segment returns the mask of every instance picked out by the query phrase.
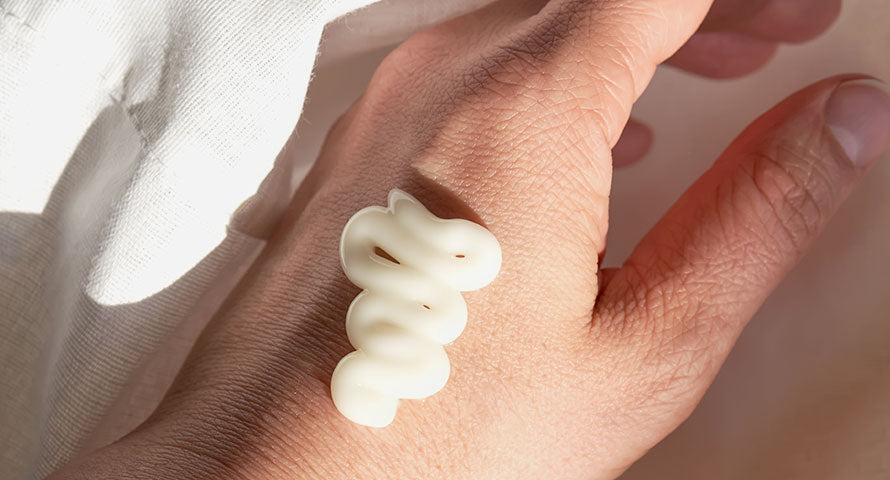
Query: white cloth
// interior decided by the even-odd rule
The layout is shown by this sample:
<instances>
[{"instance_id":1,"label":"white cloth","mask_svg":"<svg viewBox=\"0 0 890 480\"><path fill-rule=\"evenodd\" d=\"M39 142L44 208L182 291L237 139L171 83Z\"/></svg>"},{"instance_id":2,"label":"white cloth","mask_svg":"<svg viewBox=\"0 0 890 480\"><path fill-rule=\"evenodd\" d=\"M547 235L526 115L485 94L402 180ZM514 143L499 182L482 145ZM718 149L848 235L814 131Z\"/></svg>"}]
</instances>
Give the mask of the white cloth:
<instances>
[{"instance_id":1,"label":"white cloth","mask_svg":"<svg viewBox=\"0 0 890 480\"><path fill-rule=\"evenodd\" d=\"M0 478L38 479L74 455L107 443L138 424L154 408L200 329L264 244L261 239L314 159L326 126L357 96L385 49L414 31L484 4L489 0L386 0L360 9L374 0L151 0L0 0ZM890 440L890 364L886 298L890 257L882 249L890 240L890 168L881 167L837 227L829 228L822 248L802 266L808 274L792 278L753 323L716 384L692 419L628 474L628 478L879 478ZM843 24L821 43L789 53L759 76L730 84L716 84L669 72L660 76L638 110L660 136L650 160L629 172L617 174L609 257L620 259L666 206L753 115L799 86L834 72L853 70L888 74L886 20L890 5L880 0L850 0ZM844 397L824 409L798 410L802 398L861 383L878 386L862 395ZM746 99L734 112L719 111L729 97ZM807 293L835 294L830 309ZM687 131L701 131L701 141L690 152ZM840 451L854 462L847 470L837 466ZM861 282L818 281L862 274ZM802 314L813 328L798 336ZM780 439L763 447L762 436ZM837 418L822 425L809 419Z\"/></svg>"}]
</instances>

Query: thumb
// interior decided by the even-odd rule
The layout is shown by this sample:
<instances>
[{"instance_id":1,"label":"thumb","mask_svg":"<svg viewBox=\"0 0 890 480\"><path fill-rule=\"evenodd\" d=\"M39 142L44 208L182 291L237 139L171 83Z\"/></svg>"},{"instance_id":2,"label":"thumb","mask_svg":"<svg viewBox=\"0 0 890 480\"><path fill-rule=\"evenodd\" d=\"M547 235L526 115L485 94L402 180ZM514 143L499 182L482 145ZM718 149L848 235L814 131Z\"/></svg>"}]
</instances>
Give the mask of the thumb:
<instances>
[{"instance_id":1,"label":"thumb","mask_svg":"<svg viewBox=\"0 0 890 480\"><path fill-rule=\"evenodd\" d=\"M702 394L746 323L784 276L796 264L867 169L890 145L890 98L884 85L876 81L847 76L825 80L797 93L757 120L734 142L709 171L689 189L638 246L624 266L604 277L608 279L596 306L607 322L622 322L622 331L656 333L643 356L671 366L670 379L652 380L675 383L659 390L673 395L672 400L687 401Z\"/></svg>"}]
</instances>

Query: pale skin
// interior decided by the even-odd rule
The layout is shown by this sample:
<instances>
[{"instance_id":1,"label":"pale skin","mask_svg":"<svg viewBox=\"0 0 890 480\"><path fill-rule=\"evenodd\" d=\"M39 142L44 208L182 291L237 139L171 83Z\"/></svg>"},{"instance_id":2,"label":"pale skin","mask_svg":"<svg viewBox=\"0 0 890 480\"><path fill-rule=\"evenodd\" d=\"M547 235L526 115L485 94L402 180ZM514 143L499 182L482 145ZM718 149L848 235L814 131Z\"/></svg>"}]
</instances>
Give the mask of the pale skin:
<instances>
[{"instance_id":1,"label":"pale skin","mask_svg":"<svg viewBox=\"0 0 890 480\"><path fill-rule=\"evenodd\" d=\"M737 76L762 66L780 42L803 41L823 31L838 14L836 0L722 1L690 0L556 0L501 3L413 36L384 60L363 97L332 128L320 157L261 256L204 333L159 408L143 425L117 442L63 468L50 478L269 479L312 478L532 478L614 478L685 420L700 399L747 321L786 273L794 266L868 167L855 164L825 124L826 104L851 76L828 79L799 92L753 123L680 199L619 269L598 268L604 250L613 164L631 164L649 148L650 132L628 115L659 63L666 61L693 72L716 77ZM336 362L350 350L343 323L347 306L358 291L342 274L336 247L346 219L364 206L383 205L392 187L410 192L438 216L467 218L485 225L498 239L504 252L501 273L487 288L465 294L471 318L463 335L448 347L452 377L444 390L424 401L403 401L393 424L381 430L355 425L338 414L330 399L329 380ZM807 3L807 16L788 14L789 4Z\"/></svg>"}]
</instances>

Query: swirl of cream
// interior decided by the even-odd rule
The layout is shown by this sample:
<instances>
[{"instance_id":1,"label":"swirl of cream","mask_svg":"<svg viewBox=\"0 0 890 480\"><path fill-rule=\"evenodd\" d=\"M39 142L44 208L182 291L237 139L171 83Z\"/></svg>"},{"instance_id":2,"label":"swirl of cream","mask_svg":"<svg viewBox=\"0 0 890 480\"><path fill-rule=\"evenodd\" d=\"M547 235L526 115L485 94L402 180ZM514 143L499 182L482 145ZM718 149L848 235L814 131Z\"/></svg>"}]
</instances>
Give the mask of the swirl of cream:
<instances>
[{"instance_id":1,"label":"swirl of cream","mask_svg":"<svg viewBox=\"0 0 890 480\"><path fill-rule=\"evenodd\" d=\"M443 347L457 338L464 329L467 319L467 306L460 292L479 289L491 282L499 271L501 262L500 246L494 236L480 225L463 219L441 219L432 214L417 199L395 188L389 193L388 208L374 206L361 209L346 224L341 238L340 249L342 267L349 280L363 290L351 304L346 317L346 328L349 341L356 350L341 359L334 371L331 381L332 398L337 409L351 421L367 426L382 427L392 423L400 399L419 399L427 397L443 388L450 374L450 363Z\"/></svg>"}]
</instances>

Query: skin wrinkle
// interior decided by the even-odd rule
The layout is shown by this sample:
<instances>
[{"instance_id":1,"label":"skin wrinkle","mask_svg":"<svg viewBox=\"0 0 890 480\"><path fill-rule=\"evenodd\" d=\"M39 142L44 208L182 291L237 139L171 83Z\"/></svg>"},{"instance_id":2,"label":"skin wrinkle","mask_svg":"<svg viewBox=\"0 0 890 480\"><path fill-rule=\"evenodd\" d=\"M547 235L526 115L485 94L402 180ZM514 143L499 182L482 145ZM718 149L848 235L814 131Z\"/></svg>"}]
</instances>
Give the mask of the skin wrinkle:
<instances>
[{"instance_id":1,"label":"skin wrinkle","mask_svg":"<svg viewBox=\"0 0 890 480\"><path fill-rule=\"evenodd\" d=\"M254 461L258 455L261 464L276 465L281 462L269 461L277 458L278 445L286 444L290 436L286 432L288 422L278 423L268 416L273 413L265 408L265 402L255 396L255 392L240 391L237 395L214 396L217 400L211 409L220 413L208 416L203 411L192 414L187 423L192 425L192 433L181 434L181 443L186 444L209 441L214 437L205 434L208 429L215 430L217 434L223 434L230 438L230 442L222 442L217 445L230 445L234 448L221 448L213 454L233 461L245 453L240 450L250 447ZM252 451L250 440L258 435L273 438L270 449L259 449ZM207 448L217 449L216 444L208 444Z\"/></svg>"},{"instance_id":2,"label":"skin wrinkle","mask_svg":"<svg viewBox=\"0 0 890 480\"><path fill-rule=\"evenodd\" d=\"M722 336L714 334L720 330L715 318L701 316L698 306L685 308L679 316L686 316L690 318L699 318L694 328L680 328L677 333L668 332L661 337L662 345L651 352L647 352L646 361L658 366L660 373L652 376L654 383L666 385L655 390L674 393L661 401L667 403L672 402L683 403L682 395L700 396L704 391L697 391L701 381L712 376L716 373L713 350L716 344L723 344ZM725 350L721 346L719 350Z\"/></svg>"},{"instance_id":3,"label":"skin wrinkle","mask_svg":"<svg viewBox=\"0 0 890 480\"><path fill-rule=\"evenodd\" d=\"M620 130L630 115L630 109L626 107L621 107L621 88L618 84L619 81L611 76L603 76L600 82L594 84L594 89L589 98L594 99L589 108L598 120L595 124L599 129L600 134L610 149L616 144L620 136ZM625 63L621 62L615 64L620 68L628 68ZM607 106L598 108L592 105ZM607 63L613 60L606 59ZM609 48L605 46L600 48ZM613 108L617 110L616 114Z\"/></svg>"},{"instance_id":4,"label":"skin wrinkle","mask_svg":"<svg viewBox=\"0 0 890 480\"><path fill-rule=\"evenodd\" d=\"M613 7L611 14L607 8L595 26L599 27L597 38L613 39L613 42L600 45L600 47L613 48L623 62L623 69L629 73L632 103L641 95L652 76L656 66L672 54L675 47L666 45L662 42L652 44L652 39L663 37L659 30L668 28L671 24L657 2L646 2L636 3L632 2ZM621 35L609 34L613 31L620 31ZM645 63L640 63L637 59L645 59ZM643 75L636 75L637 70Z\"/></svg>"},{"instance_id":5,"label":"skin wrinkle","mask_svg":"<svg viewBox=\"0 0 890 480\"><path fill-rule=\"evenodd\" d=\"M661 332L662 344L658 350L663 355L662 359L675 357L679 355L686 363L679 363L685 367L687 363L700 359L694 356L690 359L686 358L688 353L699 354L710 349L715 339L719 339L724 330L720 321L719 307L715 309L702 302L688 301L672 301L668 298L665 305L672 305L665 310L665 317L675 321L665 323ZM704 297L708 296L711 285L703 285L696 287L705 291ZM678 296L684 299L696 298L696 294L686 293ZM691 288L693 292L697 289Z\"/></svg>"},{"instance_id":6,"label":"skin wrinkle","mask_svg":"<svg viewBox=\"0 0 890 480\"><path fill-rule=\"evenodd\" d=\"M737 186L736 176L729 176L726 181L718 183L714 191L714 215L721 234L719 237L725 241L732 238L745 237L742 235L737 235L740 224L747 225L738 221L738 216L737 205L744 205L747 199L743 195L741 201L737 200L742 193Z\"/></svg>"},{"instance_id":7,"label":"skin wrinkle","mask_svg":"<svg viewBox=\"0 0 890 480\"><path fill-rule=\"evenodd\" d=\"M226 451L221 451L214 443L199 440L196 442L189 438L184 441L172 443L166 445L182 452L198 461L201 466L202 471L206 471L220 477L240 478L239 471L232 462L232 456Z\"/></svg>"},{"instance_id":8,"label":"skin wrinkle","mask_svg":"<svg viewBox=\"0 0 890 480\"><path fill-rule=\"evenodd\" d=\"M745 258L751 258L751 264L760 265L765 272L776 266L784 253L779 245L783 245L782 238L777 237L777 231L768 229L764 229L758 221L745 220L737 206L742 205L752 205L750 214L758 215L758 203L763 201L760 193L753 188L747 187L735 188L734 186L740 183L748 184L750 180L750 175L731 175L724 184L733 186L732 195L725 203L725 209L720 209L732 212L736 219L734 231L725 238L749 238L749 244L756 244L757 248L752 252L750 248L745 251ZM764 277L760 279L761 284L766 285L770 280ZM761 256L757 258L752 258L759 250Z\"/></svg>"},{"instance_id":9,"label":"skin wrinkle","mask_svg":"<svg viewBox=\"0 0 890 480\"><path fill-rule=\"evenodd\" d=\"M641 333L644 343L650 338L655 338L657 325L652 322L645 321L645 314L650 308L650 298L646 284L646 279L650 277L649 273L642 270L634 263L627 263L621 267L622 273L626 272L627 277L622 278L622 282L627 282L628 288L620 292L626 294L616 307L621 314L622 339L627 337L626 331L638 329Z\"/></svg>"},{"instance_id":10,"label":"skin wrinkle","mask_svg":"<svg viewBox=\"0 0 890 480\"><path fill-rule=\"evenodd\" d=\"M790 246L796 258L801 256L806 247L804 243L804 235L815 227L807 225L809 221L799 209L789 202L789 193L799 188L791 174L770 155L757 155L751 162L751 170L739 170L750 175L751 184L760 195L770 215L766 223L770 226L783 232L787 242L779 243Z\"/></svg>"}]
</instances>

